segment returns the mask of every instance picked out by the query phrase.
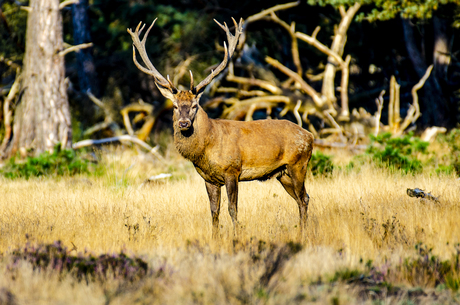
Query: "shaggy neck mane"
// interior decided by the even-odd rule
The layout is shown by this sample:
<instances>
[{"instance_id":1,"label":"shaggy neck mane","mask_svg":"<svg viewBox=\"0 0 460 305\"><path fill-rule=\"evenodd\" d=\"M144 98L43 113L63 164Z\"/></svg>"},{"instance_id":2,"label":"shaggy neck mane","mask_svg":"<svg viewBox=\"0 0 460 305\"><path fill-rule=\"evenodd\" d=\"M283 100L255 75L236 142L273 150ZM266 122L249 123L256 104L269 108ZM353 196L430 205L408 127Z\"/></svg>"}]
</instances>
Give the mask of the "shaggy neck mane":
<instances>
[{"instance_id":1,"label":"shaggy neck mane","mask_svg":"<svg viewBox=\"0 0 460 305\"><path fill-rule=\"evenodd\" d=\"M210 134L212 130L212 124L204 110L199 106L194 120L190 129L182 132L178 126L176 115L173 116L174 126L174 141L176 148L182 156L196 164L203 159L206 146L208 145L207 139L211 139Z\"/></svg>"}]
</instances>

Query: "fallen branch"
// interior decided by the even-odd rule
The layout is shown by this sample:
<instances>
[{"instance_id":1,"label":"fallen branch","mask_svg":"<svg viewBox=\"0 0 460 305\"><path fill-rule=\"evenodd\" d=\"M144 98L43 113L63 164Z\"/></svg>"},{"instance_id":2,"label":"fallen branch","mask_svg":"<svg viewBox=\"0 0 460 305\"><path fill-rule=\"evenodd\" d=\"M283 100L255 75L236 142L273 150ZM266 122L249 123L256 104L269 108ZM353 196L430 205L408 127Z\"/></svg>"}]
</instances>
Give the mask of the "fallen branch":
<instances>
[{"instance_id":1,"label":"fallen branch","mask_svg":"<svg viewBox=\"0 0 460 305\"><path fill-rule=\"evenodd\" d=\"M257 86L266 90L273 94L282 94L282 90L278 87L270 82L257 79L241 77L234 76L234 75L229 73L226 78L227 81L233 82L241 84L245 84L253 86Z\"/></svg>"},{"instance_id":2,"label":"fallen branch","mask_svg":"<svg viewBox=\"0 0 460 305\"><path fill-rule=\"evenodd\" d=\"M121 110L120 112L123 118L124 124L127 131L129 135L134 135L134 132L129 119L129 112L134 112L132 111L141 112L146 112L148 116L149 114L150 116L153 111L153 106L149 104L142 104L138 103L140 104L132 104L128 105Z\"/></svg>"},{"instance_id":3,"label":"fallen branch","mask_svg":"<svg viewBox=\"0 0 460 305\"><path fill-rule=\"evenodd\" d=\"M117 123L113 120L112 115L110 110L102 101L97 98L89 91L88 89L87 94L91 101L94 103L104 111L104 118L105 116L104 122L99 123L87 129L84 133L84 135L90 135L100 130L102 130L108 127L110 127L113 133L118 136L122 134L119 127Z\"/></svg>"},{"instance_id":4,"label":"fallen branch","mask_svg":"<svg viewBox=\"0 0 460 305\"><path fill-rule=\"evenodd\" d=\"M367 149L367 145L351 145L346 143L330 142L325 141L320 139L315 139L314 142L314 146L318 147L329 148L340 148L354 150L363 150Z\"/></svg>"},{"instance_id":5,"label":"fallen branch","mask_svg":"<svg viewBox=\"0 0 460 305\"><path fill-rule=\"evenodd\" d=\"M437 202L435 203L439 203L439 197L437 197L433 196L430 192L427 192L421 189L417 188L413 189L407 188L406 192L408 196L418 198L431 200Z\"/></svg>"},{"instance_id":6,"label":"fallen branch","mask_svg":"<svg viewBox=\"0 0 460 305\"><path fill-rule=\"evenodd\" d=\"M293 79L300 84L301 89L306 93L311 96L317 107L321 109L324 105L324 101L315 89L314 89L302 79L303 78L290 69L283 65L278 61L268 56L265 59L269 64L278 69L285 74Z\"/></svg>"},{"instance_id":7,"label":"fallen branch","mask_svg":"<svg viewBox=\"0 0 460 305\"><path fill-rule=\"evenodd\" d=\"M161 161L165 162L164 158L158 153L159 145L152 148L151 146L137 138L133 136L127 135L120 136L108 138L96 140L84 140L73 144L72 147L74 149L78 149L84 147L109 143L115 142L119 142L128 141L136 144L147 150Z\"/></svg>"},{"instance_id":8,"label":"fallen branch","mask_svg":"<svg viewBox=\"0 0 460 305\"><path fill-rule=\"evenodd\" d=\"M341 127L335 120L329 112L328 110L327 110L323 112L327 118L328 118L331 123L335 128L337 131L339 135L340 140L345 143L346 143L346 139L343 134L342 128Z\"/></svg>"}]
</instances>

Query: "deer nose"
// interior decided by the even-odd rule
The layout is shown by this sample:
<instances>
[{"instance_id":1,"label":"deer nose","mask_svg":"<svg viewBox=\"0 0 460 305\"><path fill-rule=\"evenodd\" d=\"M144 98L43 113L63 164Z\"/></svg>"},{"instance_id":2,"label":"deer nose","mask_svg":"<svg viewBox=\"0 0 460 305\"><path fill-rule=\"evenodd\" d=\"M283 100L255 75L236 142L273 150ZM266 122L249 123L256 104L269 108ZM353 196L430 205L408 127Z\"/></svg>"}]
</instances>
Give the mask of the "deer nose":
<instances>
[{"instance_id":1,"label":"deer nose","mask_svg":"<svg viewBox=\"0 0 460 305\"><path fill-rule=\"evenodd\" d=\"M179 123L178 122L180 128L183 129L188 129L190 126L190 120L180 120Z\"/></svg>"}]
</instances>

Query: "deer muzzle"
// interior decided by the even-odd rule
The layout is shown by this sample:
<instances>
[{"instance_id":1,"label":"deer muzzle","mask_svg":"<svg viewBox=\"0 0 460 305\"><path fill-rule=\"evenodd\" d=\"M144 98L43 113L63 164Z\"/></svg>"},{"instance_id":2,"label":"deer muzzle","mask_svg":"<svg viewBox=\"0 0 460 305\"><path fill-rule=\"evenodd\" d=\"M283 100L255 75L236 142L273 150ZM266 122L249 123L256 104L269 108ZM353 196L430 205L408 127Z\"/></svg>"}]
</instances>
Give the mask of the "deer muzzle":
<instances>
[{"instance_id":1,"label":"deer muzzle","mask_svg":"<svg viewBox=\"0 0 460 305\"><path fill-rule=\"evenodd\" d=\"M191 120L189 119L180 119L178 122L179 128L183 131L188 130L191 126Z\"/></svg>"}]
</instances>

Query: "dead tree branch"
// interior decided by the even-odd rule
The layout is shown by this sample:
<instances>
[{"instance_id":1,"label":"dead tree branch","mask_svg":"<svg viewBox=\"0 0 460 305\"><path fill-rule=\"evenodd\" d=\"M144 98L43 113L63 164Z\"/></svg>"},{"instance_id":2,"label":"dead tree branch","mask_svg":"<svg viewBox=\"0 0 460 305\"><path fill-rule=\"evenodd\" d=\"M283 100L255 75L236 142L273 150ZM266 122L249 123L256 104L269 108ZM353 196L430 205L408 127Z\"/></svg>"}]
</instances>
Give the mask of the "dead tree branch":
<instances>
[{"instance_id":1,"label":"dead tree branch","mask_svg":"<svg viewBox=\"0 0 460 305\"><path fill-rule=\"evenodd\" d=\"M78 51L82 49L88 48L93 46L93 43L83 43L85 44L81 44L73 46L68 47L58 53L58 55L62 57L71 52Z\"/></svg>"},{"instance_id":2,"label":"dead tree branch","mask_svg":"<svg viewBox=\"0 0 460 305\"><path fill-rule=\"evenodd\" d=\"M380 123L381 115L383 108L383 95L385 94L385 90L382 90L379 96L376 100L377 107L377 111L375 115L376 124L375 131L374 135L377 136L379 133Z\"/></svg>"},{"instance_id":3,"label":"dead tree branch","mask_svg":"<svg viewBox=\"0 0 460 305\"><path fill-rule=\"evenodd\" d=\"M85 136L93 134L98 131L103 130L110 127L110 128L115 135L121 135L121 131L118 125L113 119L112 114L110 110L102 101L97 98L96 98L88 89L87 94L91 101L93 102L104 111L104 118L105 116L104 122L100 123L99 123L85 130L84 134Z\"/></svg>"},{"instance_id":4,"label":"dead tree branch","mask_svg":"<svg viewBox=\"0 0 460 305\"><path fill-rule=\"evenodd\" d=\"M72 147L74 149L78 149L84 147L109 143L116 142L124 142L128 141L136 144L147 150L161 161L165 162L164 158L158 153L159 146L152 147L143 141L133 136L127 135L120 136L108 138L97 140L84 140L73 144Z\"/></svg>"},{"instance_id":5,"label":"dead tree branch","mask_svg":"<svg viewBox=\"0 0 460 305\"><path fill-rule=\"evenodd\" d=\"M296 81L297 82L298 82L302 90L306 93L311 96L317 107L320 109L324 106L324 101L318 93L308 84L302 79L303 78L290 69L283 65L278 61L268 56L267 56L265 60L271 65L279 70Z\"/></svg>"},{"instance_id":6,"label":"dead tree branch","mask_svg":"<svg viewBox=\"0 0 460 305\"><path fill-rule=\"evenodd\" d=\"M11 127L12 116L13 114L11 108L10 110L10 105L20 90L21 84L21 77L20 70L19 66L16 70L16 77L14 82L9 92L4 101L3 106L4 122L5 134L0 147L0 154L2 155L10 140L12 132Z\"/></svg>"},{"instance_id":7,"label":"dead tree branch","mask_svg":"<svg viewBox=\"0 0 460 305\"><path fill-rule=\"evenodd\" d=\"M404 131L410 124L415 122L421 114L418 99L417 91L422 88L429 76L433 68L433 65L430 65L427 69L424 75L417 84L413 87L411 91L413 100L413 104L411 105L405 118L399 129L395 134L396 135L401 135Z\"/></svg>"}]
</instances>

